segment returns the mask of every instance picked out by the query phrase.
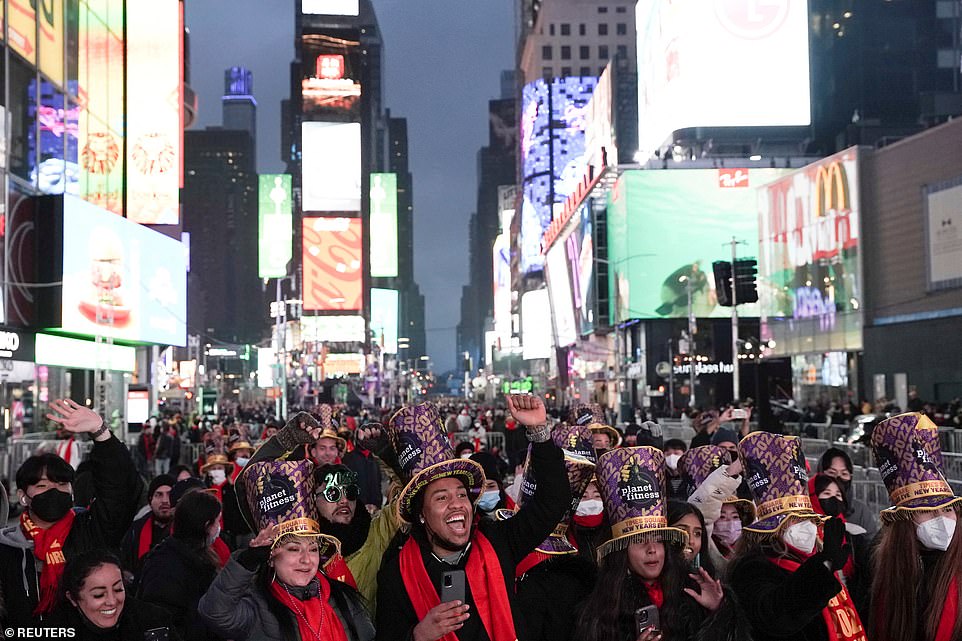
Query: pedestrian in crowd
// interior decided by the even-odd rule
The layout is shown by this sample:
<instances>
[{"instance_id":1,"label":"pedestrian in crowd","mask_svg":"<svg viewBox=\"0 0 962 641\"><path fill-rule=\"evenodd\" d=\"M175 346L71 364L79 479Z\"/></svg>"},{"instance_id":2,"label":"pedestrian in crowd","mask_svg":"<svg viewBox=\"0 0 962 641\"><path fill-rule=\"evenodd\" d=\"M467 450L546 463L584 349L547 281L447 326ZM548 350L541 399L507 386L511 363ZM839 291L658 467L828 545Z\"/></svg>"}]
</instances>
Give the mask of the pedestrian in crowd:
<instances>
[{"instance_id":1,"label":"pedestrian in crowd","mask_svg":"<svg viewBox=\"0 0 962 641\"><path fill-rule=\"evenodd\" d=\"M583 425L588 427L592 434L593 447L597 456L611 449L618 447L621 443L621 436L619 432L607 423L604 410L596 403L579 405L572 409L569 414L568 423L572 425Z\"/></svg>"},{"instance_id":2,"label":"pedestrian in crowd","mask_svg":"<svg viewBox=\"0 0 962 641\"><path fill-rule=\"evenodd\" d=\"M220 564L212 546L220 533L221 504L211 493L203 491L191 491L178 500L175 508L172 534L146 556L143 562L135 594L142 600L159 606L168 611L177 634L186 641L200 641L219 638L207 628L196 612L198 603L214 579Z\"/></svg>"},{"instance_id":3,"label":"pedestrian in crowd","mask_svg":"<svg viewBox=\"0 0 962 641\"><path fill-rule=\"evenodd\" d=\"M498 463L497 457L486 451L473 453L469 459L482 466L485 477L485 481L476 504L476 508L481 518L496 519L496 511L503 509L513 509L515 503L504 492L503 478Z\"/></svg>"},{"instance_id":4,"label":"pedestrian in crowd","mask_svg":"<svg viewBox=\"0 0 962 641\"><path fill-rule=\"evenodd\" d=\"M686 452L688 448L684 441L676 438L668 439L664 442L664 448L668 489L668 498L684 500L688 497L679 466L679 462L681 458Z\"/></svg>"},{"instance_id":5,"label":"pedestrian in crowd","mask_svg":"<svg viewBox=\"0 0 962 641\"><path fill-rule=\"evenodd\" d=\"M877 515L871 511L865 503L855 498L852 492L853 464L849 455L842 449L831 447L826 450L819 462L818 471L836 479L847 498L845 517L848 523L853 523L865 529L869 539L874 538L879 528Z\"/></svg>"},{"instance_id":6,"label":"pedestrian in crowd","mask_svg":"<svg viewBox=\"0 0 962 641\"><path fill-rule=\"evenodd\" d=\"M467 407L464 407L456 418L459 432L467 432L471 428L473 421L470 415Z\"/></svg>"},{"instance_id":7,"label":"pedestrian in crowd","mask_svg":"<svg viewBox=\"0 0 962 641\"><path fill-rule=\"evenodd\" d=\"M176 438L171 435L169 427L165 421L159 421L154 429L153 476L167 474L172 458L173 442Z\"/></svg>"},{"instance_id":8,"label":"pedestrian in crowd","mask_svg":"<svg viewBox=\"0 0 962 641\"><path fill-rule=\"evenodd\" d=\"M552 532L572 502L561 451L551 440L544 403L536 396L509 396L508 405L513 417L525 426L532 445L530 464L539 482L531 502L510 519L502 522L478 521L472 506L485 482L482 468L473 461L455 458L435 407L428 404L402 408L387 426L407 483L398 498L399 516L412 526L410 534L398 537L385 556L378 578L377 613L378 638L382 641L407 639L434 640L452 633L463 639L487 638L496 641L526 640L523 616L513 589L516 565ZM464 578L464 597L442 602L442 577L451 571Z\"/></svg>"},{"instance_id":9,"label":"pedestrian in crowd","mask_svg":"<svg viewBox=\"0 0 962 641\"><path fill-rule=\"evenodd\" d=\"M219 636L237 641L252 639L281 639L287 641L374 641L374 629L359 594L343 582L330 579L322 569L322 559L336 552L338 541L318 531L314 499L315 485L314 464L310 461L261 460L249 463L241 477L253 521L259 532L247 549L235 553L199 603L199 614ZM300 413L297 425L304 421L308 416Z\"/></svg>"},{"instance_id":10,"label":"pedestrian in crowd","mask_svg":"<svg viewBox=\"0 0 962 641\"><path fill-rule=\"evenodd\" d=\"M338 426L334 417L333 408L329 405L323 404L318 406L313 413L321 429L317 437L309 449L309 455L315 465L320 466L340 463L346 449L346 442L337 433Z\"/></svg>"},{"instance_id":11,"label":"pedestrian in crowd","mask_svg":"<svg viewBox=\"0 0 962 641\"><path fill-rule=\"evenodd\" d=\"M149 511L142 517L135 520L120 544L120 557L124 568L135 576L139 573L144 557L153 549L169 536L173 517L170 499L171 490L176 482L172 476L164 474L154 477L148 487L147 494Z\"/></svg>"},{"instance_id":12,"label":"pedestrian in crowd","mask_svg":"<svg viewBox=\"0 0 962 641\"><path fill-rule=\"evenodd\" d=\"M173 477L175 482L180 481L186 478L192 477L193 475L192 471L188 465L179 464L172 467L169 474Z\"/></svg>"},{"instance_id":13,"label":"pedestrian in crowd","mask_svg":"<svg viewBox=\"0 0 962 641\"><path fill-rule=\"evenodd\" d=\"M355 429L354 434L355 447L345 454L342 461L344 465L355 473L357 477L357 484L359 488L359 500L366 510L372 514L382 507L384 499L382 493L382 471L377 459L370 450L363 447ZM363 427L371 426L380 430L381 426L377 423L369 423Z\"/></svg>"},{"instance_id":14,"label":"pedestrian in crowd","mask_svg":"<svg viewBox=\"0 0 962 641\"><path fill-rule=\"evenodd\" d=\"M643 446L654 447L660 450L664 449L664 433L661 425L653 421L642 421L637 427L635 438L636 446Z\"/></svg>"},{"instance_id":15,"label":"pedestrian in crowd","mask_svg":"<svg viewBox=\"0 0 962 641\"><path fill-rule=\"evenodd\" d=\"M69 399L51 401L49 418L74 435L87 433L94 442L89 456L95 499L86 511L73 510L72 483L75 477L74 469L61 458L50 453L29 457L16 472L17 501L23 509L17 524L0 529L0 623L4 627L28 627L44 619L56 604L58 587L67 561L88 550L103 547L116 548L133 518L143 487L127 447L112 435L99 415Z\"/></svg>"},{"instance_id":16,"label":"pedestrian in crowd","mask_svg":"<svg viewBox=\"0 0 962 641\"><path fill-rule=\"evenodd\" d=\"M597 565L597 549L610 537L610 525L604 512L601 496L596 480L592 479L588 485L576 509L568 535L573 544L578 549L580 557L594 565Z\"/></svg>"},{"instance_id":17,"label":"pedestrian in crowd","mask_svg":"<svg viewBox=\"0 0 962 641\"><path fill-rule=\"evenodd\" d=\"M745 466L749 486L755 497L757 520L744 530L738 552L728 568L731 585L752 627L754 641L836 641L866 641L864 628L848 591L836 574L844 568L850 557L849 548L844 545L845 524L838 517L832 518L825 522L823 540L819 542L819 528L824 518L812 510L807 487L808 477L799 439L766 432L753 432L738 444Z\"/></svg>"},{"instance_id":18,"label":"pedestrian in crowd","mask_svg":"<svg viewBox=\"0 0 962 641\"><path fill-rule=\"evenodd\" d=\"M458 458L465 458L470 459L475 451L474 445L466 440L458 443L454 450L455 456Z\"/></svg>"},{"instance_id":19,"label":"pedestrian in crowd","mask_svg":"<svg viewBox=\"0 0 962 641\"><path fill-rule=\"evenodd\" d=\"M232 430L228 438L228 457L232 464L230 471L230 483L235 483L240 472L250 459L253 454L254 449L247 434L247 430L236 429Z\"/></svg>"},{"instance_id":20,"label":"pedestrian in crowd","mask_svg":"<svg viewBox=\"0 0 962 641\"><path fill-rule=\"evenodd\" d=\"M697 572L699 568L703 568L713 578L717 577L718 573L711 557L707 552L707 543L709 537L705 519L698 507L685 501L669 500L666 503L666 519L669 527L683 530L687 535L687 541L682 550L683 557L689 564L692 572Z\"/></svg>"},{"instance_id":21,"label":"pedestrian in crowd","mask_svg":"<svg viewBox=\"0 0 962 641\"><path fill-rule=\"evenodd\" d=\"M937 427L924 415L912 413L892 417L881 422L874 430L871 443L875 461L894 505L881 512L882 526L873 557L874 574L871 592L871 640L892 641L911 638L921 641L948 641L962 638L962 598L959 586L962 573L962 538L957 531L961 498L956 496L945 479L944 466Z\"/></svg>"},{"instance_id":22,"label":"pedestrian in crowd","mask_svg":"<svg viewBox=\"0 0 962 641\"><path fill-rule=\"evenodd\" d=\"M599 549L600 562L595 588L584 604L575 638L590 641L656 640L743 639L743 629L738 623L738 609L731 598L727 598L721 584L701 568L694 574L683 552L688 536L683 530L669 527L666 519L664 454L651 446L612 450L598 459L597 475L605 510L612 525L612 538Z\"/></svg>"}]
</instances>

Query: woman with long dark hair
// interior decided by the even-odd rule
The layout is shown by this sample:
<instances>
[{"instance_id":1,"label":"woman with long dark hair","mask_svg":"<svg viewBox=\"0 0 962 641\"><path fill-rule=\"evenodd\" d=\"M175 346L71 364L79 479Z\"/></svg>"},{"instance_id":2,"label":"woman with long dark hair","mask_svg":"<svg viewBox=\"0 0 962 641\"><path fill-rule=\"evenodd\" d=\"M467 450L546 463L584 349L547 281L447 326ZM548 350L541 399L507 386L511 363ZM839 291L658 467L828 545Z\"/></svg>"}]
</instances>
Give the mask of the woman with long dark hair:
<instances>
[{"instance_id":1,"label":"woman with long dark hair","mask_svg":"<svg viewBox=\"0 0 962 641\"><path fill-rule=\"evenodd\" d=\"M579 619L575 638L587 641L656 641L689 641L695 639L744 639L744 631L738 629L734 615L738 611L731 599L726 599L722 586L701 567L695 574L683 551L688 539L684 530L669 527L665 514L666 479L663 453L652 447L637 447L607 451L598 461L597 476L606 512L612 525L612 539L601 546L598 575L595 587L585 603Z\"/></svg>"},{"instance_id":2,"label":"woman with long dark hair","mask_svg":"<svg viewBox=\"0 0 962 641\"><path fill-rule=\"evenodd\" d=\"M707 539L707 530L705 520L699 508L684 501L672 500L668 502L667 515L669 527L677 528L685 531L688 536L687 544L683 550L683 557L690 567L695 569L702 568L712 577L716 577L716 569L706 547Z\"/></svg>"},{"instance_id":3,"label":"woman with long dark hair","mask_svg":"<svg viewBox=\"0 0 962 641\"><path fill-rule=\"evenodd\" d=\"M894 506L881 512L882 530L873 556L874 574L871 593L871 638L875 641L900 641L907 638L925 641L959 641L962 637L962 593L959 585L962 574L962 538L957 531L961 498L954 495L944 476L941 450L937 427L923 414L905 414L886 419L875 428L871 441L877 464Z\"/></svg>"}]
</instances>

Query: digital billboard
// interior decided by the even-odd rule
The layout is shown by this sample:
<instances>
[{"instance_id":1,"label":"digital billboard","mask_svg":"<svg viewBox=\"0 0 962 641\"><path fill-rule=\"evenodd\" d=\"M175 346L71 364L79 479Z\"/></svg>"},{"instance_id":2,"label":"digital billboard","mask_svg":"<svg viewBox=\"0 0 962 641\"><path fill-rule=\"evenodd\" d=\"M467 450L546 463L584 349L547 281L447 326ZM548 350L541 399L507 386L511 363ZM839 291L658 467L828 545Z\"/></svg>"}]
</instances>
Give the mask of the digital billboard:
<instances>
[{"instance_id":1,"label":"digital billboard","mask_svg":"<svg viewBox=\"0 0 962 641\"><path fill-rule=\"evenodd\" d=\"M36 0L9 0L9 14L7 28L7 38L10 45L13 49L31 63L35 63L37 46L36 35L37 22Z\"/></svg>"},{"instance_id":2,"label":"digital billboard","mask_svg":"<svg viewBox=\"0 0 962 641\"><path fill-rule=\"evenodd\" d=\"M952 180L924 187L926 199L925 204L927 271L927 287L929 291L962 286L962 219L962 176Z\"/></svg>"},{"instance_id":3,"label":"digital billboard","mask_svg":"<svg viewBox=\"0 0 962 641\"><path fill-rule=\"evenodd\" d=\"M521 134L521 162L523 185L523 196L521 228L521 269L525 274L542 268L541 238L551 221L556 207L560 207L582 180L587 164L585 149L585 134L587 107L597 82L596 77L565 77L548 81L540 79L526 85L522 93Z\"/></svg>"},{"instance_id":4,"label":"digital billboard","mask_svg":"<svg viewBox=\"0 0 962 641\"><path fill-rule=\"evenodd\" d=\"M577 339L571 284L566 257L564 244L556 244L547 254L546 274L556 346L565 347L574 343Z\"/></svg>"},{"instance_id":5,"label":"digital billboard","mask_svg":"<svg viewBox=\"0 0 962 641\"><path fill-rule=\"evenodd\" d=\"M547 288L525 292L521 298L521 323L522 345L522 358L526 360L551 358L552 354L552 322L550 316L550 305Z\"/></svg>"},{"instance_id":6,"label":"digital billboard","mask_svg":"<svg viewBox=\"0 0 962 641\"><path fill-rule=\"evenodd\" d=\"M39 69L58 86L63 86L64 72L64 0L48 0L38 4L39 58ZM11 3L16 4L16 0Z\"/></svg>"},{"instance_id":7,"label":"digital billboard","mask_svg":"<svg viewBox=\"0 0 962 641\"><path fill-rule=\"evenodd\" d=\"M371 316L370 325L374 342L381 346L384 353L391 354L396 354L398 350L399 318L399 291L391 289L371 288Z\"/></svg>"},{"instance_id":8,"label":"digital billboard","mask_svg":"<svg viewBox=\"0 0 962 641\"><path fill-rule=\"evenodd\" d=\"M727 317L731 308L718 306L712 271L712 262L731 259L731 246L725 243L733 237L748 244L747 248L739 246L740 257L753 256L757 253L758 223L758 195L765 186L787 171L774 169L669 169L625 171L609 195L607 240L608 244L610 310L613 323L633 319L684 318L688 315L688 286L692 288L692 312L697 317ZM739 306L739 312L746 316L758 316L757 304ZM738 181L731 179L737 173Z\"/></svg>"},{"instance_id":9,"label":"digital billboard","mask_svg":"<svg viewBox=\"0 0 962 641\"><path fill-rule=\"evenodd\" d=\"M63 262L62 331L79 334L110 336L116 339L183 346L186 338L186 253L181 242L99 208L76 197L65 194L63 198L64 240Z\"/></svg>"},{"instance_id":10,"label":"digital billboard","mask_svg":"<svg viewBox=\"0 0 962 641\"><path fill-rule=\"evenodd\" d=\"M79 132L80 196L89 202L118 214L123 214L123 185L126 163L123 153L124 107L124 81L123 0L110 0L98 3L96 13L85 2L79 5L79 30L77 99L81 109L79 117Z\"/></svg>"},{"instance_id":11,"label":"digital billboard","mask_svg":"<svg viewBox=\"0 0 962 641\"><path fill-rule=\"evenodd\" d=\"M179 189L182 185L183 139L182 114L183 34L182 3L177 0L152 0L148 2L126 2L126 28L128 63L126 78L127 88L127 218L145 224L179 224Z\"/></svg>"},{"instance_id":12,"label":"digital billboard","mask_svg":"<svg viewBox=\"0 0 962 641\"><path fill-rule=\"evenodd\" d=\"M361 200L361 123L303 122L302 127L302 185L303 199L302 204L304 212L360 212Z\"/></svg>"},{"instance_id":13,"label":"digital billboard","mask_svg":"<svg viewBox=\"0 0 962 641\"><path fill-rule=\"evenodd\" d=\"M506 349L511 345L512 330L511 323L511 263L509 235L506 231L497 236L493 244L493 306L494 328L499 350Z\"/></svg>"},{"instance_id":14,"label":"digital billboard","mask_svg":"<svg viewBox=\"0 0 962 641\"><path fill-rule=\"evenodd\" d=\"M338 15L357 16L359 12L359 0L302 0L302 13L307 14Z\"/></svg>"},{"instance_id":15,"label":"digital billboard","mask_svg":"<svg viewBox=\"0 0 962 641\"><path fill-rule=\"evenodd\" d=\"M857 148L850 148L794 172L770 184L758 194L758 276L762 342L775 341L772 355L779 355L856 350L862 349L862 313L863 301L860 254L860 201L858 155Z\"/></svg>"},{"instance_id":16,"label":"digital billboard","mask_svg":"<svg viewBox=\"0 0 962 641\"><path fill-rule=\"evenodd\" d=\"M357 315L327 315L325 316L303 316L300 321L301 329L301 340L305 342L355 342L362 343L366 341L364 317Z\"/></svg>"},{"instance_id":17,"label":"digital billboard","mask_svg":"<svg viewBox=\"0 0 962 641\"><path fill-rule=\"evenodd\" d=\"M292 181L290 175L276 174L259 175L258 256L258 269L260 278L280 278L287 275L287 266L292 257L292 233L293 229L292 208Z\"/></svg>"},{"instance_id":18,"label":"digital billboard","mask_svg":"<svg viewBox=\"0 0 962 641\"><path fill-rule=\"evenodd\" d=\"M303 218L303 268L304 310L331 311L360 311L363 307L362 221L356 218L328 217Z\"/></svg>"},{"instance_id":19,"label":"digital billboard","mask_svg":"<svg viewBox=\"0 0 962 641\"><path fill-rule=\"evenodd\" d=\"M708 8L702 0L665 1L661 0L640 0L636 7L639 119L639 151L647 160L678 129L697 127L801 126L810 124L810 101L808 0L782 0L766 2L747 2L743 0L714 0Z\"/></svg>"},{"instance_id":20,"label":"digital billboard","mask_svg":"<svg viewBox=\"0 0 962 641\"><path fill-rule=\"evenodd\" d=\"M132 372L137 371L136 349L130 346L101 344L88 340L80 340L52 334L38 333L36 337L36 364L41 365L58 366L67 368L88 369L104 368L115 371Z\"/></svg>"},{"instance_id":21,"label":"digital billboard","mask_svg":"<svg viewBox=\"0 0 962 641\"><path fill-rule=\"evenodd\" d=\"M265 389L274 387L275 381L275 369L278 364L275 350L271 347L257 347L257 363L256 378L258 388Z\"/></svg>"},{"instance_id":22,"label":"digital billboard","mask_svg":"<svg viewBox=\"0 0 962 641\"><path fill-rule=\"evenodd\" d=\"M27 161L31 169L31 178L41 192L48 194L79 194L78 138L80 107L65 97L64 93L46 80L39 82L31 80L28 89L27 111L31 120L36 120L39 126L35 131L32 127L27 134Z\"/></svg>"},{"instance_id":23,"label":"digital billboard","mask_svg":"<svg viewBox=\"0 0 962 641\"><path fill-rule=\"evenodd\" d=\"M574 217L575 225L567 237L557 240L554 246L563 245L571 277L571 291L579 333L585 336L593 331L595 320L595 308L597 303L595 281L594 243L592 209L592 200L588 199L580 208Z\"/></svg>"},{"instance_id":24,"label":"digital billboard","mask_svg":"<svg viewBox=\"0 0 962 641\"><path fill-rule=\"evenodd\" d=\"M398 277L398 221L397 198L397 175L392 173L371 173L370 180L370 260L372 277Z\"/></svg>"},{"instance_id":25,"label":"digital billboard","mask_svg":"<svg viewBox=\"0 0 962 641\"><path fill-rule=\"evenodd\" d=\"M302 110L305 120L359 120L362 87L360 82L361 62L360 42L326 34L306 33L301 36L301 86Z\"/></svg>"}]
</instances>

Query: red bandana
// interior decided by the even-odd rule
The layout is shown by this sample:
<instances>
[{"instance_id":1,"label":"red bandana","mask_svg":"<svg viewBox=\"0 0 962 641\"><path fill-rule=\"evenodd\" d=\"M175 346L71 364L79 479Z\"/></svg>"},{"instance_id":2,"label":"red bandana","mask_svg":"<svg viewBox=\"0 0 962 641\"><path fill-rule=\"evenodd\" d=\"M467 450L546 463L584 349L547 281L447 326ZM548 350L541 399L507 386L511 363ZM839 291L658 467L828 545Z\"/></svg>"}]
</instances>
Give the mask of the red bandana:
<instances>
[{"instance_id":1,"label":"red bandana","mask_svg":"<svg viewBox=\"0 0 962 641\"><path fill-rule=\"evenodd\" d=\"M34 616L40 616L50 611L55 604L57 592L66 561L63 552L63 545L71 530L75 517L74 510L69 510L66 515L47 529L41 529L30 519L27 512L21 513L20 522L24 535L34 543L34 555L42 564L39 586L40 590L38 605L33 612Z\"/></svg>"},{"instance_id":2,"label":"red bandana","mask_svg":"<svg viewBox=\"0 0 962 641\"><path fill-rule=\"evenodd\" d=\"M504 576L497 555L487 538L478 530L472 536L474 549L470 553L465 569L467 581L479 616L491 641L518 641L504 580ZM440 598L426 570L419 546L413 538L409 538L402 548L400 555L400 570L405 589L419 620L423 620L430 609L440 604ZM458 637L452 632L441 637L441 641L458 641Z\"/></svg>"},{"instance_id":3,"label":"red bandana","mask_svg":"<svg viewBox=\"0 0 962 641\"><path fill-rule=\"evenodd\" d=\"M828 605L822 612L829 641L867 641L866 633L846 588L843 584L841 591L829 601ZM794 572L800 567L799 563L783 558L769 559L775 564L783 569Z\"/></svg>"},{"instance_id":4,"label":"red bandana","mask_svg":"<svg viewBox=\"0 0 962 641\"><path fill-rule=\"evenodd\" d=\"M348 641L346 634L341 623L329 602L330 592L330 586L326 578L322 574L318 573L319 586L320 592L319 596L302 601L293 596L275 580L271 584L270 588L273 596L293 613L298 626L300 640L305 641Z\"/></svg>"}]
</instances>

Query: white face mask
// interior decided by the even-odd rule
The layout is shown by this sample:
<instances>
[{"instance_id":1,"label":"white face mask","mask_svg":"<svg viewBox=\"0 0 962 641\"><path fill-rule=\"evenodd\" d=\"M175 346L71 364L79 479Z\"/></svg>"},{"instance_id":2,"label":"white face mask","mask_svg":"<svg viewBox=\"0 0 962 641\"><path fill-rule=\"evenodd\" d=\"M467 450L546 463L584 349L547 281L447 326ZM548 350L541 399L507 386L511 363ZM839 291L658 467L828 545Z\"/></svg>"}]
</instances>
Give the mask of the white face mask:
<instances>
[{"instance_id":1,"label":"white face mask","mask_svg":"<svg viewBox=\"0 0 962 641\"><path fill-rule=\"evenodd\" d=\"M463 459L470 459L473 453L474 452L467 451L463 453L459 456Z\"/></svg>"},{"instance_id":2,"label":"white face mask","mask_svg":"<svg viewBox=\"0 0 962 641\"><path fill-rule=\"evenodd\" d=\"M212 546L221 533L221 528L218 521L215 525L215 529L208 534L207 541L207 545L208 547Z\"/></svg>"},{"instance_id":3,"label":"white face mask","mask_svg":"<svg viewBox=\"0 0 962 641\"><path fill-rule=\"evenodd\" d=\"M742 523L738 520L731 520L723 521L719 520L714 523L713 534L723 543L729 547L733 547L742 534Z\"/></svg>"},{"instance_id":4,"label":"white face mask","mask_svg":"<svg viewBox=\"0 0 962 641\"><path fill-rule=\"evenodd\" d=\"M603 502L599 499L588 499L580 502L576 510L576 516L593 516L599 514L603 511Z\"/></svg>"},{"instance_id":5,"label":"white face mask","mask_svg":"<svg viewBox=\"0 0 962 641\"><path fill-rule=\"evenodd\" d=\"M665 462L667 467L672 470L677 470L677 465L682 455L672 454L665 457Z\"/></svg>"},{"instance_id":6,"label":"white face mask","mask_svg":"<svg viewBox=\"0 0 962 641\"><path fill-rule=\"evenodd\" d=\"M786 529L783 535L784 542L790 546L806 554L810 554L814 551L817 538L818 530L817 526L809 520L804 522L793 524Z\"/></svg>"},{"instance_id":7,"label":"white face mask","mask_svg":"<svg viewBox=\"0 0 962 641\"><path fill-rule=\"evenodd\" d=\"M946 516L940 516L923 523L916 525L916 534L919 541L925 548L933 550L946 551L951 543L957 525L956 521Z\"/></svg>"},{"instance_id":8,"label":"white face mask","mask_svg":"<svg viewBox=\"0 0 962 641\"><path fill-rule=\"evenodd\" d=\"M214 485L220 485L226 481L226 472L221 469L210 470L209 474L211 481Z\"/></svg>"}]
</instances>

